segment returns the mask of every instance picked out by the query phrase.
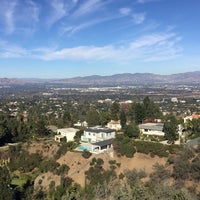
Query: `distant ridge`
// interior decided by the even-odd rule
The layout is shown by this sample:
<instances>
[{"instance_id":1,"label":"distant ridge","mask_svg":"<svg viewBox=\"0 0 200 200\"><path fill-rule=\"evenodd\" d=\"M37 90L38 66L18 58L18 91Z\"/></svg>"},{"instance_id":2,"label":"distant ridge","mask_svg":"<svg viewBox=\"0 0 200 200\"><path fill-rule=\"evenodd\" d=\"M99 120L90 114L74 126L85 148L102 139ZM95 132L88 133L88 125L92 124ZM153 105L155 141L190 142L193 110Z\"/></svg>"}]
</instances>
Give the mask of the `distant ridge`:
<instances>
[{"instance_id":1,"label":"distant ridge","mask_svg":"<svg viewBox=\"0 0 200 200\"><path fill-rule=\"evenodd\" d=\"M109 76L100 76L96 75L83 77L79 77L64 79L56 80L55 82L71 84L92 85L109 85L126 84L124 85L133 84L154 84L171 83L173 84L200 83L200 71L194 71L196 72L191 72L181 73L169 75L162 75L150 73L138 73L130 74L132 73L117 74Z\"/></svg>"},{"instance_id":2,"label":"distant ridge","mask_svg":"<svg viewBox=\"0 0 200 200\"><path fill-rule=\"evenodd\" d=\"M169 75L162 75L150 73L138 73L130 74L132 73L117 74L109 76L91 75L93 76L78 77L63 79L52 80L50 79L16 79L0 78L0 83L1 85L22 84L30 83L34 84L39 83L47 83L45 84L51 83L75 85L86 85L84 86L95 85L101 86L106 85L133 85L142 84L140 85L149 84L166 84L164 83L173 84L195 84L200 83L200 71L194 71L196 72L191 72L181 73Z\"/></svg>"}]
</instances>

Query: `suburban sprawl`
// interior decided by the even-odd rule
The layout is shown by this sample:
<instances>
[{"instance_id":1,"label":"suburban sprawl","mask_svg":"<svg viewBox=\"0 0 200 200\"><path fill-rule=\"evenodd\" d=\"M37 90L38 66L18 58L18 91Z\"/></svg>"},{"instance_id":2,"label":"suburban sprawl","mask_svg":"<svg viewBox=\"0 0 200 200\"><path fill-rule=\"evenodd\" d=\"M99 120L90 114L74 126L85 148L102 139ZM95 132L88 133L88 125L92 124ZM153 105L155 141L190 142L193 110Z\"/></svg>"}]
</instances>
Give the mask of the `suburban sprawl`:
<instances>
[{"instance_id":1,"label":"suburban sprawl","mask_svg":"<svg viewBox=\"0 0 200 200\"><path fill-rule=\"evenodd\" d=\"M73 83L69 84L61 81L39 81L33 80L29 83L18 80L14 83L8 79L4 79L0 86L0 200L19 199L76 200L154 200L158 199L165 200L200 200L200 83L184 83L110 84L106 85L98 83L89 84Z\"/></svg>"}]
</instances>

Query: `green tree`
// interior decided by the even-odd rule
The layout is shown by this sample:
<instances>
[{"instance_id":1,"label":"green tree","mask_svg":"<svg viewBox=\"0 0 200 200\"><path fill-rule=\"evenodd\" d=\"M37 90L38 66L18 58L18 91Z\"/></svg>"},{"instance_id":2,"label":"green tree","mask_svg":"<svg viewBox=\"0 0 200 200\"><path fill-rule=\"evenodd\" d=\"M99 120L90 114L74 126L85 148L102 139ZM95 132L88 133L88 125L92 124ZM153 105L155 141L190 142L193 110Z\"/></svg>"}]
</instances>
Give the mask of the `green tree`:
<instances>
[{"instance_id":1,"label":"green tree","mask_svg":"<svg viewBox=\"0 0 200 200\"><path fill-rule=\"evenodd\" d=\"M111 113L111 118L114 120L119 120L120 105L119 103L115 102L111 105L110 111Z\"/></svg>"},{"instance_id":2,"label":"green tree","mask_svg":"<svg viewBox=\"0 0 200 200\"><path fill-rule=\"evenodd\" d=\"M86 118L88 125L91 126L99 125L100 123L100 118L99 114L96 110L92 109L88 111Z\"/></svg>"},{"instance_id":3,"label":"green tree","mask_svg":"<svg viewBox=\"0 0 200 200\"><path fill-rule=\"evenodd\" d=\"M139 136L140 132L139 128L138 127L135 123L130 124L132 125L126 125L124 129L124 135L128 136L130 138L137 138Z\"/></svg>"},{"instance_id":4,"label":"green tree","mask_svg":"<svg viewBox=\"0 0 200 200\"><path fill-rule=\"evenodd\" d=\"M105 126L111 119L110 113L106 111L104 111L100 113L100 124L103 126Z\"/></svg>"},{"instance_id":5,"label":"green tree","mask_svg":"<svg viewBox=\"0 0 200 200\"><path fill-rule=\"evenodd\" d=\"M36 125L35 123L35 128L36 134L43 136L47 134L48 134L48 128L47 130L45 122L43 119L39 119L41 120L37 121Z\"/></svg>"},{"instance_id":6,"label":"green tree","mask_svg":"<svg viewBox=\"0 0 200 200\"><path fill-rule=\"evenodd\" d=\"M166 140L168 140L170 142L174 143L175 139L176 141L178 137L178 123L175 117L174 116L170 116L164 124L163 130L165 134L165 136L164 136Z\"/></svg>"},{"instance_id":7,"label":"green tree","mask_svg":"<svg viewBox=\"0 0 200 200\"><path fill-rule=\"evenodd\" d=\"M133 104L134 115L134 119L135 123L140 124L138 123L142 123L142 122L145 118L145 108L140 103L137 103Z\"/></svg>"},{"instance_id":8,"label":"green tree","mask_svg":"<svg viewBox=\"0 0 200 200\"><path fill-rule=\"evenodd\" d=\"M12 192L10 186L11 180L9 172L7 168L8 167L1 167L0 165L0 192L1 190L0 195L0 200L5 200L9 199L8 200L12 199Z\"/></svg>"},{"instance_id":9,"label":"green tree","mask_svg":"<svg viewBox=\"0 0 200 200\"><path fill-rule=\"evenodd\" d=\"M126 115L124 111L121 111L120 114L120 123L122 128L124 128L126 126L127 118L126 120Z\"/></svg>"}]
</instances>

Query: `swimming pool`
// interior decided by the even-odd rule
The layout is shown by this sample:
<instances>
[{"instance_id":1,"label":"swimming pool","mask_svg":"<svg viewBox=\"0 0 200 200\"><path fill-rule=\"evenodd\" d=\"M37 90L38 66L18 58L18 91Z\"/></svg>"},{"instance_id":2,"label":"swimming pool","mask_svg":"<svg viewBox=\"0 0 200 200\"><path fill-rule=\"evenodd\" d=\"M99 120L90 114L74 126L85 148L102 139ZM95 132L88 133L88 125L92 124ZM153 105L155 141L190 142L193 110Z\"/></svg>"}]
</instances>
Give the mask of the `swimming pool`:
<instances>
[{"instance_id":1,"label":"swimming pool","mask_svg":"<svg viewBox=\"0 0 200 200\"><path fill-rule=\"evenodd\" d=\"M86 146L81 145L81 146L78 147L77 150L82 151L87 150L88 151L92 151L92 147Z\"/></svg>"}]
</instances>

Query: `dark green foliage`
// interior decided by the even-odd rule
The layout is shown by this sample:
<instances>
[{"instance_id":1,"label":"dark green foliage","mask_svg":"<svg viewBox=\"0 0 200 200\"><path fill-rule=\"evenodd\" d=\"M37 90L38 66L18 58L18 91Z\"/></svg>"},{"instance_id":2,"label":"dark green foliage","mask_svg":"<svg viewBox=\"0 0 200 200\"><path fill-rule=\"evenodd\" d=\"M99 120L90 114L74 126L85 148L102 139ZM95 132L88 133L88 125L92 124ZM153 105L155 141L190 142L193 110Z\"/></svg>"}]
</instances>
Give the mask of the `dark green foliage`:
<instances>
[{"instance_id":1,"label":"dark green foliage","mask_svg":"<svg viewBox=\"0 0 200 200\"><path fill-rule=\"evenodd\" d=\"M80 131L77 131L74 137L75 142L79 143L80 139L81 141L81 136L83 135L84 131L82 130L78 130Z\"/></svg>"},{"instance_id":2,"label":"dark green foliage","mask_svg":"<svg viewBox=\"0 0 200 200\"><path fill-rule=\"evenodd\" d=\"M114 120L118 120L119 118L120 104L116 102L114 102L111 106L110 110L111 114L111 119Z\"/></svg>"},{"instance_id":3,"label":"dark green foliage","mask_svg":"<svg viewBox=\"0 0 200 200\"><path fill-rule=\"evenodd\" d=\"M45 199L46 195L45 192L44 192L41 190L37 191L38 192L34 195L34 199L37 200Z\"/></svg>"},{"instance_id":4,"label":"dark green foliage","mask_svg":"<svg viewBox=\"0 0 200 200\"><path fill-rule=\"evenodd\" d=\"M136 148L137 152L143 153L146 154L151 154L149 155L154 156L156 155L160 157L167 157L168 155L168 151L167 146L163 145L164 144L154 142L140 141L134 141L134 144Z\"/></svg>"},{"instance_id":5,"label":"dark green foliage","mask_svg":"<svg viewBox=\"0 0 200 200\"><path fill-rule=\"evenodd\" d=\"M64 143L61 143L59 147L59 148L54 156L54 157L56 160L60 158L62 155L66 154L66 153L68 149L68 144Z\"/></svg>"},{"instance_id":6,"label":"dark green foliage","mask_svg":"<svg viewBox=\"0 0 200 200\"><path fill-rule=\"evenodd\" d=\"M6 168L8 167L1 167L0 165L0 200L11 200L12 198L12 192L10 186L11 180L9 172L10 171Z\"/></svg>"},{"instance_id":7,"label":"dark green foliage","mask_svg":"<svg viewBox=\"0 0 200 200\"><path fill-rule=\"evenodd\" d=\"M139 103L135 103L134 105L133 103L134 118L135 123L140 124L138 123L142 123L142 121L146 118L145 113L145 108Z\"/></svg>"},{"instance_id":8,"label":"dark green foliage","mask_svg":"<svg viewBox=\"0 0 200 200\"><path fill-rule=\"evenodd\" d=\"M93 160L90 162L91 167L92 166L95 165L96 161L97 161L95 157L91 159Z\"/></svg>"},{"instance_id":9,"label":"dark green foliage","mask_svg":"<svg viewBox=\"0 0 200 200\"><path fill-rule=\"evenodd\" d=\"M164 138L169 141L169 142L174 143L174 141L178 139L178 123L175 117L174 116L170 116L164 124L163 131L165 134Z\"/></svg>"},{"instance_id":10,"label":"dark green foliage","mask_svg":"<svg viewBox=\"0 0 200 200\"><path fill-rule=\"evenodd\" d=\"M133 141L129 138L122 135L117 135L115 139L113 141L113 147L114 149L118 154L119 155L125 156L130 158L134 156L135 151L136 152Z\"/></svg>"},{"instance_id":11,"label":"dark green foliage","mask_svg":"<svg viewBox=\"0 0 200 200\"><path fill-rule=\"evenodd\" d=\"M67 150L71 151L75 149L77 147L77 143L73 142L75 141L70 141L68 142L67 143Z\"/></svg>"},{"instance_id":12,"label":"dark green foliage","mask_svg":"<svg viewBox=\"0 0 200 200\"><path fill-rule=\"evenodd\" d=\"M84 150L82 154L83 157L87 159L93 154L89 152L90 151Z\"/></svg>"},{"instance_id":13,"label":"dark green foliage","mask_svg":"<svg viewBox=\"0 0 200 200\"><path fill-rule=\"evenodd\" d=\"M146 177L147 176L145 171L143 170L139 170L139 171L135 169L131 170L125 170L125 176L127 180L127 182L129 185L133 185L137 180L138 182L138 179L141 179Z\"/></svg>"},{"instance_id":14,"label":"dark green foliage","mask_svg":"<svg viewBox=\"0 0 200 200\"><path fill-rule=\"evenodd\" d=\"M62 175L62 176L67 174L70 168L68 168L70 167L64 164L62 164L57 170L57 175Z\"/></svg>"},{"instance_id":15,"label":"dark green foliage","mask_svg":"<svg viewBox=\"0 0 200 200\"><path fill-rule=\"evenodd\" d=\"M190 152L191 150L187 148L184 148L176 158L174 162L173 169L173 177L178 180L185 180L189 178L190 174L190 170L191 166L190 161L192 158L194 154Z\"/></svg>"},{"instance_id":16,"label":"dark green foliage","mask_svg":"<svg viewBox=\"0 0 200 200\"><path fill-rule=\"evenodd\" d=\"M102 111L100 114L100 124L103 126L107 125L107 123L111 120L111 116L109 112Z\"/></svg>"},{"instance_id":17,"label":"dark green foliage","mask_svg":"<svg viewBox=\"0 0 200 200\"><path fill-rule=\"evenodd\" d=\"M39 135L40 136L44 136L49 134L49 132L47 128L46 127L45 121L42 119L38 120L35 124L35 133Z\"/></svg>"},{"instance_id":18,"label":"dark green foliage","mask_svg":"<svg viewBox=\"0 0 200 200\"><path fill-rule=\"evenodd\" d=\"M85 172L86 176L86 179L88 184L93 186L99 184L99 183L102 184L105 180L108 183L111 179L116 178L116 174L114 170L104 170L102 164L103 166L104 161L101 159L97 159L95 165L90 167L88 171Z\"/></svg>"},{"instance_id":19,"label":"dark green foliage","mask_svg":"<svg viewBox=\"0 0 200 200\"><path fill-rule=\"evenodd\" d=\"M153 101L148 98L150 97L145 97L143 101L143 103L133 103L129 112L130 115L133 121L137 124L139 124L143 122L143 120L152 118L151 119L159 118L163 115L162 114L158 105L156 105Z\"/></svg>"},{"instance_id":20,"label":"dark green foliage","mask_svg":"<svg viewBox=\"0 0 200 200\"><path fill-rule=\"evenodd\" d=\"M161 165L158 163L156 163L153 167L154 170L150 175L151 182L154 183L165 181L166 179L170 178L170 171L165 168L165 166Z\"/></svg>"},{"instance_id":21,"label":"dark green foliage","mask_svg":"<svg viewBox=\"0 0 200 200\"><path fill-rule=\"evenodd\" d=\"M2 113L0 113L0 146L5 144L5 143L18 141L22 141L28 138L28 126L24 123L23 119L15 117L10 116Z\"/></svg>"},{"instance_id":22,"label":"dark green foliage","mask_svg":"<svg viewBox=\"0 0 200 200\"><path fill-rule=\"evenodd\" d=\"M88 111L86 118L86 120L89 126L93 126L101 124L100 123L100 116L98 112L96 110L92 109Z\"/></svg>"},{"instance_id":23,"label":"dark green foliage","mask_svg":"<svg viewBox=\"0 0 200 200\"><path fill-rule=\"evenodd\" d=\"M132 124L130 125L126 125L124 129L124 135L130 138L138 138L140 133L140 131L137 125L136 124Z\"/></svg>"},{"instance_id":24,"label":"dark green foliage","mask_svg":"<svg viewBox=\"0 0 200 200\"><path fill-rule=\"evenodd\" d=\"M37 153L31 154L30 154L24 150L19 146L12 146L14 147L10 147L9 153L10 157L9 169L12 171L14 171L20 169L24 172L29 172L33 170L35 168L39 166L42 160L42 156Z\"/></svg>"},{"instance_id":25,"label":"dark green foliage","mask_svg":"<svg viewBox=\"0 0 200 200\"><path fill-rule=\"evenodd\" d=\"M121 111L120 114L120 122L122 129L126 126L127 118L126 120L126 115L124 111Z\"/></svg>"},{"instance_id":26,"label":"dark green foliage","mask_svg":"<svg viewBox=\"0 0 200 200\"><path fill-rule=\"evenodd\" d=\"M194 159L193 159L191 164L190 171L192 179L199 182L200 180L200 155L198 156Z\"/></svg>"},{"instance_id":27,"label":"dark green foliage","mask_svg":"<svg viewBox=\"0 0 200 200\"><path fill-rule=\"evenodd\" d=\"M99 158L96 160L96 164L100 166L104 164L104 163L103 159Z\"/></svg>"}]
</instances>

